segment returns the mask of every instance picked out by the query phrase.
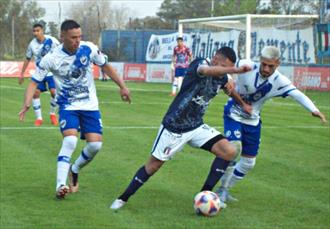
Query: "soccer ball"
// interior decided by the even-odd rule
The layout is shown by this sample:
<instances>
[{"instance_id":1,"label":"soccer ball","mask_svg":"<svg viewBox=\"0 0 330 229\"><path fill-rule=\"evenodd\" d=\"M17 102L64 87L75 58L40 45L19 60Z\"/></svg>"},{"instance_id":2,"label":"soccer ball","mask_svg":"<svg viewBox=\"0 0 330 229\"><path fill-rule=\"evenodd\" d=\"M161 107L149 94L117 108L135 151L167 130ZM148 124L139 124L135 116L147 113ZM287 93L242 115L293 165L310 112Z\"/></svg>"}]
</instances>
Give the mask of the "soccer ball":
<instances>
[{"instance_id":1,"label":"soccer ball","mask_svg":"<svg viewBox=\"0 0 330 229\"><path fill-rule=\"evenodd\" d=\"M213 216L217 214L220 210L220 200L218 196L213 192L209 191L202 191L195 196L194 201L194 208L196 212L196 214L200 215L209 216Z\"/></svg>"}]
</instances>

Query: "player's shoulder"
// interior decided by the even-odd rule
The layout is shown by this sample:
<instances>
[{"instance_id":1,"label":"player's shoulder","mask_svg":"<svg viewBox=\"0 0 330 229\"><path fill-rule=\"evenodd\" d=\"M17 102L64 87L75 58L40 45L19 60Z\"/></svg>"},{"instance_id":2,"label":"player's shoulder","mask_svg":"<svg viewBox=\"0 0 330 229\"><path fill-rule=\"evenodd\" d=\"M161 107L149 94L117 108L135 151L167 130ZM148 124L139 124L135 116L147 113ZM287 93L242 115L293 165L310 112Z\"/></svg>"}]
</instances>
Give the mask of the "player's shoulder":
<instances>
[{"instance_id":1,"label":"player's shoulder","mask_svg":"<svg viewBox=\"0 0 330 229\"><path fill-rule=\"evenodd\" d=\"M289 78L281 73L280 71L276 70L275 71L272 76L272 78L273 82L280 85L283 84L291 84L291 82Z\"/></svg>"},{"instance_id":2,"label":"player's shoulder","mask_svg":"<svg viewBox=\"0 0 330 229\"><path fill-rule=\"evenodd\" d=\"M53 36L49 35L45 35L46 38L51 40L57 43L59 43L58 39Z\"/></svg>"},{"instance_id":3,"label":"player's shoulder","mask_svg":"<svg viewBox=\"0 0 330 229\"><path fill-rule=\"evenodd\" d=\"M83 46L89 47L89 48L93 49L97 48L97 45L90 41L80 41L80 47Z\"/></svg>"},{"instance_id":4,"label":"player's shoulder","mask_svg":"<svg viewBox=\"0 0 330 229\"><path fill-rule=\"evenodd\" d=\"M240 66L246 65L250 66L252 69L253 70L257 69L259 65L257 65L259 64L249 59L238 59L236 62L236 67L242 67Z\"/></svg>"}]
</instances>

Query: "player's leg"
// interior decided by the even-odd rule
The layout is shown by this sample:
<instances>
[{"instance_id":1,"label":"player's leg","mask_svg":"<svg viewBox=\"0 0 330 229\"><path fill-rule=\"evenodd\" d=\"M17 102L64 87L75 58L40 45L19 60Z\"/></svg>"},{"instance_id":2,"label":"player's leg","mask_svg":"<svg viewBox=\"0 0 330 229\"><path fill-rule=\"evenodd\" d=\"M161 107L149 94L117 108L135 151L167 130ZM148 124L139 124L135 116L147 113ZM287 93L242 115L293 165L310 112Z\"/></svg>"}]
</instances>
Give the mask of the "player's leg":
<instances>
[{"instance_id":1,"label":"player's leg","mask_svg":"<svg viewBox=\"0 0 330 229\"><path fill-rule=\"evenodd\" d=\"M56 112L57 106L55 97L56 95L55 83L53 78L52 76L48 76L47 78L46 76L49 91L50 91L51 96L50 103L50 113L49 111L51 123L54 125L58 125L58 121L56 116Z\"/></svg>"},{"instance_id":2,"label":"player's leg","mask_svg":"<svg viewBox=\"0 0 330 229\"><path fill-rule=\"evenodd\" d=\"M178 93L180 91L184 77L186 73L187 69L186 68L182 68L181 73L180 71L180 76L178 76Z\"/></svg>"},{"instance_id":3,"label":"player's leg","mask_svg":"<svg viewBox=\"0 0 330 229\"><path fill-rule=\"evenodd\" d=\"M63 136L63 140L61 149L58 155L57 166L57 172L56 195L57 199L63 199L69 191L69 187L67 185L67 180L70 164L71 157L76 147L77 143L77 131L79 127L79 120L78 116L75 111L71 111L61 110L60 113L60 128Z\"/></svg>"},{"instance_id":4,"label":"player's leg","mask_svg":"<svg viewBox=\"0 0 330 229\"><path fill-rule=\"evenodd\" d=\"M227 182L227 189L229 189L234 186L237 182L243 179L249 171L250 171L254 168L256 161L256 157L258 152L260 141L261 127L261 123L260 123L256 126L242 125L242 151L241 156L239 160L236 164L234 170L231 175Z\"/></svg>"},{"instance_id":5,"label":"player's leg","mask_svg":"<svg viewBox=\"0 0 330 229\"><path fill-rule=\"evenodd\" d=\"M172 87L172 89L171 96L175 96L178 88L178 77L175 76L173 80Z\"/></svg>"},{"instance_id":6,"label":"player's leg","mask_svg":"<svg viewBox=\"0 0 330 229\"><path fill-rule=\"evenodd\" d=\"M241 153L242 147L241 139L242 135L242 131L241 129L242 124L226 116L224 118L224 132L226 137L235 148L235 159L233 160L232 160L227 169L225 173L222 177L220 181L221 181L221 185L217 190L217 192L221 200L221 201L225 202L229 200L233 201L237 201L237 199L236 199L229 194L228 189L229 180L231 179L234 169L236 162L235 160Z\"/></svg>"},{"instance_id":7,"label":"player's leg","mask_svg":"<svg viewBox=\"0 0 330 229\"><path fill-rule=\"evenodd\" d=\"M79 187L78 180L78 175L81 169L91 162L96 155L100 150L102 146L102 124L101 115L99 111L78 111L79 115L80 124L81 132L82 139L86 139L86 145L81 152L81 153L72 165L69 173L70 179L70 192L77 192Z\"/></svg>"},{"instance_id":8,"label":"player's leg","mask_svg":"<svg viewBox=\"0 0 330 229\"><path fill-rule=\"evenodd\" d=\"M43 82L42 82L38 84L37 88L34 93L32 101L32 105L34 110L36 119L34 124L36 125L34 126L41 126L43 122L41 107L41 102L40 98L41 92L45 91L46 89L45 83Z\"/></svg>"},{"instance_id":9,"label":"player's leg","mask_svg":"<svg viewBox=\"0 0 330 229\"><path fill-rule=\"evenodd\" d=\"M208 125L204 124L195 130L193 138L190 140L189 144L194 147L198 147L213 153L216 157L213 162L208 176L201 190L212 190L218 181L224 173L230 161L233 159L235 150L233 146L229 142L221 133L213 128L209 127Z\"/></svg>"},{"instance_id":10,"label":"player's leg","mask_svg":"<svg viewBox=\"0 0 330 229\"><path fill-rule=\"evenodd\" d=\"M179 151L180 151L185 143L186 142L179 138L175 139L175 135L167 130L162 126L161 126L158 133L153 145L152 154L149 158L148 162L137 171L130 183L122 195L121 195L114 201L110 207L111 209L116 210L124 206L124 205L133 194L154 174L159 170L164 163L175 155ZM169 139L170 136L173 139Z\"/></svg>"}]
</instances>

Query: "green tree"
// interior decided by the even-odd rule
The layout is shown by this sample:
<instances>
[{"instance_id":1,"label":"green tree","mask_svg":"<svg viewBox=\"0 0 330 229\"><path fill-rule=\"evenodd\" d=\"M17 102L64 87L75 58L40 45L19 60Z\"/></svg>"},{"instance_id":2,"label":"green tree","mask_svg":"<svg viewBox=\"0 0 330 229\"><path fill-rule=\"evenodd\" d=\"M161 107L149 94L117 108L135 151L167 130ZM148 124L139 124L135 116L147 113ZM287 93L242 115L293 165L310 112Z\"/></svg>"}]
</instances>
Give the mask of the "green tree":
<instances>
[{"instance_id":1,"label":"green tree","mask_svg":"<svg viewBox=\"0 0 330 229\"><path fill-rule=\"evenodd\" d=\"M212 0L164 0L164 1L161 5L159 12L157 12L157 16L158 16L163 20L171 25L172 25L172 29L176 29L177 25L177 21L180 19L192 18L209 17L211 16L211 6ZM214 0L215 2L219 2L221 0Z\"/></svg>"},{"instance_id":2,"label":"green tree","mask_svg":"<svg viewBox=\"0 0 330 229\"><path fill-rule=\"evenodd\" d=\"M161 19L161 18L153 16L154 17L148 16L146 17L141 19L139 18L130 19L130 20L126 26L127 29L172 29L171 24L168 23Z\"/></svg>"},{"instance_id":3,"label":"green tree","mask_svg":"<svg viewBox=\"0 0 330 229\"><path fill-rule=\"evenodd\" d=\"M48 24L48 28L47 33L54 37L58 39L59 38L59 34L58 25L54 22L50 21Z\"/></svg>"},{"instance_id":4,"label":"green tree","mask_svg":"<svg viewBox=\"0 0 330 229\"><path fill-rule=\"evenodd\" d=\"M36 1L32 0L24 1L14 0L8 1L4 0L0 0L0 12L1 10L0 19L0 59L4 59L5 56L20 57L24 56L25 51L29 41L32 39L32 27L33 23L43 16L45 15L45 9L39 7Z\"/></svg>"},{"instance_id":5,"label":"green tree","mask_svg":"<svg viewBox=\"0 0 330 229\"><path fill-rule=\"evenodd\" d=\"M214 15L217 16L237 15L242 14L252 14L256 13L256 11L257 5L259 1L253 0L223 0L214 5Z\"/></svg>"},{"instance_id":6,"label":"green tree","mask_svg":"<svg viewBox=\"0 0 330 229\"><path fill-rule=\"evenodd\" d=\"M259 11L259 13L284 14L288 14L286 15L295 14L319 14L320 2L319 0L314 1L310 0L270 0L270 3L268 8L264 8Z\"/></svg>"}]
</instances>

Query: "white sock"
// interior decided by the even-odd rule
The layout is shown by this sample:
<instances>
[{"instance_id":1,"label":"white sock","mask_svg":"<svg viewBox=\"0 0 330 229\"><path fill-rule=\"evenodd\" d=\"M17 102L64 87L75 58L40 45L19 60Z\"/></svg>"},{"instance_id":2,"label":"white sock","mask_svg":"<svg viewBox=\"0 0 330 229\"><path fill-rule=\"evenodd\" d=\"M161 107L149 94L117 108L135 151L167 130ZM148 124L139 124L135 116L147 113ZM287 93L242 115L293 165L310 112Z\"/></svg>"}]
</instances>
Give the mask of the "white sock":
<instances>
[{"instance_id":1,"label":"white sock","mask_svg":"<svg viewBox=\"0 0 330 229\"><path fill-rule=\"evenodd\" d=\"M228 166L226 170L224 175L222 176L220 180L221 182L221 187L226 188L224 189L228 189L229 184L229 180L230 182L232 175L233 177L233 173L235 166Z\"/></svg>"},{"instance_id":2,"label":"white sock","mask_svg":"<svg viewBox=\"0 0 330 229\"><path fill-rule=\"evenodd\" d=\"M75 173L79 173L80 169L87 165L95 156L102 146L102 142L87 142L87 144L84 148L79 156L72 166L72 171Z\"/></svg>"},{"instance_id":3,"label":"white sock","mask_svg":"<svg viewBox=\"0 0 330 229\"><path fill-rule=\"evenodd\" d=\"M236 165L231 177L230 178L228 182L228 188L230 188L234 186L238 181L242 180L247 173L251 170L252 170L255 165L256 161L256 158L253 158L241 157L237 164Z\"/></svg>"},{"instance_id":4,"label":"white sock","mask_svg":"<svg viewBox=\"0 0 330 229\"><path fill-rule=\"evenodd\" d=\"M55 98L51 98L50 103L50 114L55 114L56 112L57 104L56 103L56 99Z\"/></svg>"},{"instance_id":5,"label":"white sock","mask_svg":"<svg viewBox=\"0 0 330 229\"><path fill-rule=\"evenodd\" d=\"M178 81L177 77L174 77L174 80L172 86L172 94L175 94L177 91L178 85Z\"/></svg>"},{"instance_id":6,"label":"white sock","mask_svg":"<svg viewBox=\"0 0 330 229\"><path fill-rule=\"evenodd\" d=\"M35 98L37 99L33 99L32 102L33 108L35 113L36 119L41 119L42 121L41 107L41 103L40 98Z\"/></svg>"},{"instance_id":7,"label":"white sock","mask_svg":"<svg viewBox=\"0 0 330 229\"><path fill-rule=\"evenodd\" d=\"M57 179L56 190L62 185L66 185L67 178L70 166L70 162L71 156L74 151L76 147L77 141L77 137L75 136L67 136L63 138L62 146L58 156L57 167Z\"/></svg>"},{"instance_id":8,"label":"white sock","mask_svg":"<svg viewBox=\"0 0 330 229\"><path fill-rule=\"evenodd\" d=\"M183 77L178 77L178 93L180 90L182 85L183 79Z\"/></svg>"}]
</instances>

